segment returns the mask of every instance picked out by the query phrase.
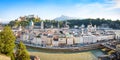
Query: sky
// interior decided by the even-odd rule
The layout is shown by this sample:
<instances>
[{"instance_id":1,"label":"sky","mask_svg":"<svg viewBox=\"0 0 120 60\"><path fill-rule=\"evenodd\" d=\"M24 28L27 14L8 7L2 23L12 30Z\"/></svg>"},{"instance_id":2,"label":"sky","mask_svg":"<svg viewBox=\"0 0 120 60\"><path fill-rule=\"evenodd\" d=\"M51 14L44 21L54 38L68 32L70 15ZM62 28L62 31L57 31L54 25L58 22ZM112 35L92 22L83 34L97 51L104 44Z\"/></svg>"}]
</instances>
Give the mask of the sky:
<instances>
[{"instance_id":1,"label":"sky","mask_svg":"<svg viewBox=\"0 0 120 60\"><path fill-rule=\"evenodd\" d=\"M30 15L35 14L33 15L37 15L42 19L53 19L62 15L73 17L80 18L102 18L115 20L120 19L120 0L0 0L0 22L4 22L5 23L18 18L21 16Z\"/></svg>"}]
</instances>

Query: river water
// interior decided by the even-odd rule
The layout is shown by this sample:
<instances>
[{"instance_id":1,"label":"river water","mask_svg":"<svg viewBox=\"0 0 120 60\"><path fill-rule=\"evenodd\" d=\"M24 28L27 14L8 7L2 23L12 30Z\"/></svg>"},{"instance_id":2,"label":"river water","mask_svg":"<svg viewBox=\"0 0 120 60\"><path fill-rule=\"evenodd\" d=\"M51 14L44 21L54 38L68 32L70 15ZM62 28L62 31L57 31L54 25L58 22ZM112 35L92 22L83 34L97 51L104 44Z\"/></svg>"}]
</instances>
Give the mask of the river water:
<instances>
[{"instance_id":1,"label":"river water","mask_svg":"<svg viewBox=\"0 0 120 60\"><path fill-rule=\"evenodd\" d=\"M93 55L96 59L93 60L96 60L98 56L104 55L104 54L100 49L92 50L85 51L81 52L61 52L63 51L59 52L58 52L50 50L38 49L40 48L27 47L27 50L31 53L36 52L34 53L39 53L42 54L40 53L44 54L42 53L55 54L72 54L85 53L90 52L92 56ZM44 60L46 59L41 59ZM35 55L36 54L34 54L34 55Z\"/></svg>"}]
</instances>

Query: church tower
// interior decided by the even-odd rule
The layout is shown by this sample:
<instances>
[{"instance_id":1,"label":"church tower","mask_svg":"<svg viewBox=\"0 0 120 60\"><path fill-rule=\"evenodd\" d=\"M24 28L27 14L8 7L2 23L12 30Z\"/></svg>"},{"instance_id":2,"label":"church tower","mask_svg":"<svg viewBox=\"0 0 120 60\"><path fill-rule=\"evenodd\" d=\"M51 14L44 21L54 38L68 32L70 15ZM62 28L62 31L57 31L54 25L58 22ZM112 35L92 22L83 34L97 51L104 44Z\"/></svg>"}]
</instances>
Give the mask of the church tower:
<instances>
[{"instance_id":1,"label":"church tower","mask_svg":"<svg viewBox=\"0 0 120 60\"><path fill-rule=\"evenodd\" d=\"M22 26L20 24L19 29L19 31L22 31Z\"/></svg>"},{"instance_id":2,"label":"church tower","mask_svg":"<svg viewBox=\"0 0 120 60\"><path fill-rule=\"evenodd\" d=\"M29 23L29 29L31 29L31 31L34 27L34 22L31 20Z\"/></svg>"},{"instance_id":3,"label":"church tower","mask_svg":"<svg viewBox=\"0 0 120 60\"><path fill-rule=\"evenodd\" d=\"M41 29L44 29L44 22L42 20L41 25Z\"/></svg>"},{"instance_id":4,"label":"church tower","mask_svg":"<svg viewBox=\"0 0 120 60\"><path fill-rule=\"evenodd\" d=\"M81 35L84 35L84 31L85 25L83 23L81 26Z\"/></svg>"},{"instance_id":5,"label":"church tower","mask_svg":"<svg viewBox=\"0 0 120 60\"><path fill-rule=\"evenodd\" d=\"M58 30L60 27L60 25L58 21Z\"/></svg>"}]
</instances>

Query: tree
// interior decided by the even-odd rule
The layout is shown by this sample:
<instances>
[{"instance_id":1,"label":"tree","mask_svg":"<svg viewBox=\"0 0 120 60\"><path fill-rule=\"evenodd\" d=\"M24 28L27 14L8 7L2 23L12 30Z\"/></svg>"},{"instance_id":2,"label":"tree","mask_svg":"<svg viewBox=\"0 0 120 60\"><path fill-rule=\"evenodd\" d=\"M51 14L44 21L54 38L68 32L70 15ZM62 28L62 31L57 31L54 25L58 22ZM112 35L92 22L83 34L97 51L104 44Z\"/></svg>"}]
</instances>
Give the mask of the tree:
<instances>
[{"instance_id":1,"label":"tree","mask_svg":"<svg viewBox=\"0 0 120 60\"><path fill-rule=\"evenodd\" d=\"M30 60L30 57L26 49L26 46L21 42L17 45L16 56L16 60Z\"/></svg>"},{"instance_id":2,"label":"tree","mask_svg":"<svg viewBox=\"0 0 120 60\"><path fill-rule=\"evenodd\" d=\"M11 60L15 60L15 54L13 52L11 55Z\"/></svg>"},{"instance_id":3,"label":"tree","mask_svg":"<svg viewBox=\"0 0 120 60\"><path fill-rule=\"evenodd\" d=\"M2 37L3 33L1 31L0 34L0 53L2 53L4 45Z\"/></svg>"},{"instance_id":4,"label":"tree","mask_svg":"<svg viewBox=\"0 0 120 60\"><path fill-rule=\"evenodd\" d=\"M11 57L11 60L14 60L14 56L13 53L14 55L13 51L15 46L15 37L10 27L6 26L7 27L4 27L3 31L0 32L0 53L7 55Z\"/></svg>"},{"instance_id":5,"label":"tree","mask_svg":"<svg viewBox=\"0 0 120 60\"><path fill-rule=\"evenodd\" d=\"M10 21L9 24L9 26L13 27L14 25L15 27L16 21Z\"/></svg>"},{"instance_id":6,"label":"tree","mask_svg":"<svg viewBox=\"0 0 120 60\"><path fill-rule=\"evenodd\" d=\"M16 39L10 27L6 26L7 27L4 27L3 31L0 32L0 44L1 42L0 47L1 45L0 49L0 52L9 56L11 56L11 55L13 52L15 45L15 41Z\"/></svg>"},{"instance_id":7,"label":"tree","mask_svg":"<svg viewBox=\"0 0 120 60\"><path fill-rule=\"evenodd\" d=\"M25 27L29 25L29 22L27 21L22 21L20 23L19 21L19 26L22 25L20 26Z\"/></svg>"},{"instance_id":8,"label":"tree","mask_svg":"<svg viewBox=\"0 0 120 60\"><path fill-rule=\"evenodd\" d=\"M35 22L40 22L40 18L35 18L34 17L33 22L37 23Z\"/></svg>"}]
</instances>

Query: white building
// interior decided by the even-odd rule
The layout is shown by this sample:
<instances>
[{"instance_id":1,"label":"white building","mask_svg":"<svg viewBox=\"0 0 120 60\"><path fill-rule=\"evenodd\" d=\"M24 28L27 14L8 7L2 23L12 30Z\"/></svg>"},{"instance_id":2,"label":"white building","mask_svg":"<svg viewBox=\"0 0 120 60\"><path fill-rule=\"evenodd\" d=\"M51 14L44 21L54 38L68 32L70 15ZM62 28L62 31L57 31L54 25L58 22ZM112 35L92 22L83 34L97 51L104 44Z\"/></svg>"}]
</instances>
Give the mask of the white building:
<instances>
[{"instance_id":1,"label":"white building","mask_svg":"<svg viewBox=\"0 0 120 60\"><path fill-rule=\"evenodd\" d=\"M73 45L73 40L75 40L71 37L70 37L68 38L67 39L67 45Z\"/></svg>"},{"instance_id":2,"label":"white building","mask_svg":"<svg viewBox=\"0 0 120 60\"><path fill-rule=\"evenodd\" d=\"M115 34L115 39L120 39L120 30L114 30Z\"/></svg>"},{"instance_id":3,"label":"white building","mask_svg":"<svg viewBox=\"0 0 120 60\"><path fill-rule=\"evenodd\" d=\"M77 44L83 43L83 41L79 38L81 37L74 37L74 43Z\"/></svg>"},{"instance_id":4,"label":"white building","mask_svg":"<svg viewBox=\"0 0 120 60\"><path fill-rule=\"evenodd\" d=\"M58 47L59 45L58 46L59 42L57 41L52 40L52 46Z\"/></svg>"},{"instance_id":5,"label":"white building","mask_svg":"<svg viewBox=\"0 0 120 60\"><path fill-rule=\"evenodd\" d=\"M66 38L60 38L58 39L59 43L60 44L66 44Z\"/></svg>"},{"instance_id":6,"label":"white building","mask_svg":"<svg viewBox=\"0 0 120 60\"><path fill-rule=\"evenodd\" d=\"M20 35L20 40L24 41L28 41L29 39L29 35L27 34L24 34Z\"/></svg>"},{"instance_id":7,"label":"white building","mask_svg":"<svg viewBox=\"0 0 120 60\"><path fill-rule=\"evenodd\" d=\"M39 38L35 37L31 42L31 43L36 44L37 44L41 45L42 43L42 42L41 38Z\"/></svg>"}]
</instances>

